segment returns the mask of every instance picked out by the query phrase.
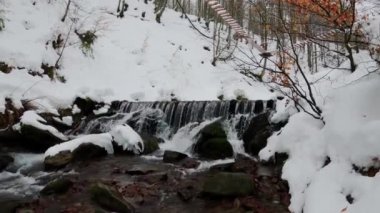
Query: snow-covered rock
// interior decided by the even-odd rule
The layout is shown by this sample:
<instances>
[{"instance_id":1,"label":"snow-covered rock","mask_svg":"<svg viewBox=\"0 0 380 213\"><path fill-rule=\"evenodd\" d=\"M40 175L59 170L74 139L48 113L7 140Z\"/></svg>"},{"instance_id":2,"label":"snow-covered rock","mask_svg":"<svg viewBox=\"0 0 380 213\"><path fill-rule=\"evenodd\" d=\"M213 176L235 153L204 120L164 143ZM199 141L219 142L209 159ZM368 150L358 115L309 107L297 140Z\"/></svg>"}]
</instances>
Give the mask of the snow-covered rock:
<instances>
[{"instance_id":1,"label":"snow-covered rock","mask_svg":"<svg viewBox=\"0 0 380 213\"><path fill-rule=\"evenodd\" d=\"M110 132L110 133L113 137L114 142L116 143L125 150L128 151L132 151L136 154L141 154L144 150L144 144L142 139L138 133L134 131L131 127L125 124L123 125L119 125L114 127Z\"/></svg>"}]
</instances>

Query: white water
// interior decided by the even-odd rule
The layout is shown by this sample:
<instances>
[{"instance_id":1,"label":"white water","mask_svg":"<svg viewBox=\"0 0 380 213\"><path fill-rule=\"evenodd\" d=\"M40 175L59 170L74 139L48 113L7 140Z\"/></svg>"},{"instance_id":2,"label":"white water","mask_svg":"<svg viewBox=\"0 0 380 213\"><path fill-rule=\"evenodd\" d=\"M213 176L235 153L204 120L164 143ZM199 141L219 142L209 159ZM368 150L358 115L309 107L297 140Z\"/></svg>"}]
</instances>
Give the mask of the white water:
<instances>
[{"instance_id":1,"label":"white water","mask_svg":"<svg viewBox=\"0 0 380 213\"><path fill-rule=\"evenodd\" d=\"M34 197L41 190L43 186L39 185L38 179L47 175L49 173L42 172L42 166L44 155L42 154L16 153L11 153L12 157L14 158L14 162L7 168L7 170L0 173L0 197L1 199L12 196L15 197Z\"/></svg>"}]
</instances>

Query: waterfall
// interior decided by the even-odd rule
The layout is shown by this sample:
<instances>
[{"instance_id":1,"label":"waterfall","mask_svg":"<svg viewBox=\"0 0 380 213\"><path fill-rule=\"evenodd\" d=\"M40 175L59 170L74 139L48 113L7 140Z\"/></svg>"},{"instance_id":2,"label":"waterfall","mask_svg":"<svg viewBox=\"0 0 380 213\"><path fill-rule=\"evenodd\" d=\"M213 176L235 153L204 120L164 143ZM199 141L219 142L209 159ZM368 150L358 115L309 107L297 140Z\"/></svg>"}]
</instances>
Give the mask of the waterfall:
<instances>
[{"instance_id":1,"label":"waterfall","mask_svg":"<svg viewBox=\"0 0 380 213\"><path fill-rule=\"evenodd\" d=\"M258 100L233 100L229 101L185 101L141 102L118 101L111 104L110 111L113 115L99 117L88 122L81 127L81 132L86 134L106 132L116 125L126 123L139 132L151 134L165 134L169 137L175 133L181 128L191 123L199 123L217 118L227 121L236 130L238 137L242 134L252 118L256 115L267 111L275 109L275 101L271 100L266 101Z\"/></svg>"}]
</instances>

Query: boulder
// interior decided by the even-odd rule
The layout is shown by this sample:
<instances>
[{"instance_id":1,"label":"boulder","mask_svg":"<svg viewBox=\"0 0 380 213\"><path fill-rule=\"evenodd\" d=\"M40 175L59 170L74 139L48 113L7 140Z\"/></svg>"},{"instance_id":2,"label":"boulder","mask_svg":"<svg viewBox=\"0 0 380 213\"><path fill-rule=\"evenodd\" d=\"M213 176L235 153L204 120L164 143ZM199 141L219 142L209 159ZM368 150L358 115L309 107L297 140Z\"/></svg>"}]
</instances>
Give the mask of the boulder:
<instances>
[{"instance_id":1,"label":"boulder","mask_svg":"<svg viewBox=\"0 0 380 213\"><path fill-rule=\"evenodd\" d=\"M228 142L226 133L223 128L222 124L219 122L214 122L204 127L199 133L199 138L197 142L194 147L194 150L200 157L208 159L221 159L233 156L233 150L231 144Z\"/></svg>"},{"instance_id":2,"label":"boulder","mask_svg":"<svg viewBox=\"0 0 380 213\"><path fill-rule=\"evenodd\" d=\"M54 170L63 168L70 163L73 159L73 155L70 151L66 150L64 151L62 151L57 154L53 156L47 156L44 160L45 170Z\"/></svg>"},{"instance_id":3,"label":"boulder","mask_svg":"<svg viewBox=\"0 0 380 213\"><path fill-rule=\"evenodd\" d=\"M62 142L64 141L50 132L49 131L40 129L31 125L21 124L20 132L21 134L28 142L29 143L33 144L34 147L38 146L39 149L43 150Z\"/></svg>"},{"instance_id":4,"label":"boulder","mask_svg":"<svg viewBox=\"0 0 380 213\"><path fill-rule=\"evenodd\" d=\"M204 183L202 189L202 193L207 196L214 197L228 197L247 196L253 193L254 189L254 184L252 178L248 174L240 173L233 173L221 172L213 175L207 178Z\"/></svg>"},{"instance_id":5,"label":"boulder","mask_svg":"<svg viewBox=\"0 0 380 213\"><path fill-rule=\"evenodd\" d=\"M227 138L226 132L225 132L221 123L219 122L215 122L206 126L200 131L200 135L202 140L206 140L214 138Z\"/></svg>"},{"instance_id":6,"label":"boulder","mask_svg":"<svg viewBox=\"0 0 380 213\"><path fill-rule=\"evenodd\" d=\"M159 149L159 145L160 139L154 136L149 135L145 134L142 134L140 135L143 140L144 146L144 150L142 154L150 154L154 152Z\"/></svg>"},{"instance_id":7,"label":"boulder","mask_svg":"<svg viewBox=\"0 0 380 213\"><path fill-rule=\"evenodd\" d=\"M263 113L253 118L250 123L247 129L244 133L242 139L243 139L245 151L253 155L257 155L261 149L262 149L266 146L267 142L267 140L271 135L273 133L271 125L269 119L269 113Z\"/></svg>"},{"instance_id":8,"label":"boulder","mask_svg":"<svg viewBox=\"0 0 380 213\"><path fill-rule=\"evenodd\" d=\"M46 196L46 195L59 194L63 194L67 192L71 187L73 184L74 183L70 180L65 178L60 178L49 183L41 190L40 194Z\"/></svg>"},{"instance_id":9,"label":"boulder","mask_svg":"<svg viewBox=\"0 0 380 213\"><path fill-rule=\"evenodd\" d=\"M176 163L181 161L185 159L186 158L188 158L188 154L187 156L186 154L174 151L167 150L164 152L163 161L166 163Z\"/></svg>"},{"instance_id":10,"label":"boulder","mask_svg":"<svg viewBox=\"0 0 380 213\"><path fill-rule=\"evenodd\" d=\"M79 146L72 152L73 158L73 160L80 161L82 161L94 159L106 156L108 155L107 151L102 147L96 145L92 143L84 143Z\"/></svg>"},{"instance_id":11,"label":"boulder","mask_svg":"<svg viewBox=\"0 0 380 213\"><path fill-rule=\"evenodd\" d=\"M196 149L195 150L198 155L203 158L216 160L214 159L221 159L228 158L233 156L233 149L231 145L227 139L221 138L214 138L204 141L200 142L202 143L197 143Z\"/></svg>"},{"instance_id":12,"label":"boulder","mask_svg":"<svg viewBox=\"0 0 380 213\"><path fill-rule=\"evenodd\" d=\"M1 153L0 158L0 172L7 168L9 164L10 164L14 161L13 157L12 157L8 155L2 155Z\"/></svg>"},{"instance_id":13,"label":"boulder","mask_svg":"<svg viewBox=\"0 0 380 213\"><path fill-rule=\"evenodd\" d=\"M133 206L129 203L121 198L116 192L105 185L100 183L97 183L90 188L91 199L100 206L105 209L113 212L124 213L130 213L135 212L135 210Z\"/></svg>"}]
</instances>

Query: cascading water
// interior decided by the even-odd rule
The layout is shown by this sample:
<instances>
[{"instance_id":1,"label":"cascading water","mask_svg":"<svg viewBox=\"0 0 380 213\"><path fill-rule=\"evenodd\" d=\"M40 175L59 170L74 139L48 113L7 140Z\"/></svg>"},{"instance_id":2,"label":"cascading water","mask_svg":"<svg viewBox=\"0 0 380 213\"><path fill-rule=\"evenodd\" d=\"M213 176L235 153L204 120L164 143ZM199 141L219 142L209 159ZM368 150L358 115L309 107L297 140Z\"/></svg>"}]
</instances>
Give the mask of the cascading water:
<instances>
[{"instance_id":1,"label":"cascading water","mask_svg":"<svg viewBox=\"0 0 380 213\"><path fill-rule=\"evenodd\" d=\"M231 101L192 101L152 102L129 102L125 101L112 103L110 110L111 116L101 116L83 124L78 133L85 134L101 133L110 131L113 126L126 123L140 133L158 136L166 141L160 145L163 150L168 149L190 153L190 148L193 143L193 139L202 127L217 119L221 120L227 133L230 142L235 152L244 152L240 136L244 133L252 118L267 111L274 110L275 104L274 100L264 101L251 101L245 100L239 101L233 100Z\"/></svg>"}]
</instances>

